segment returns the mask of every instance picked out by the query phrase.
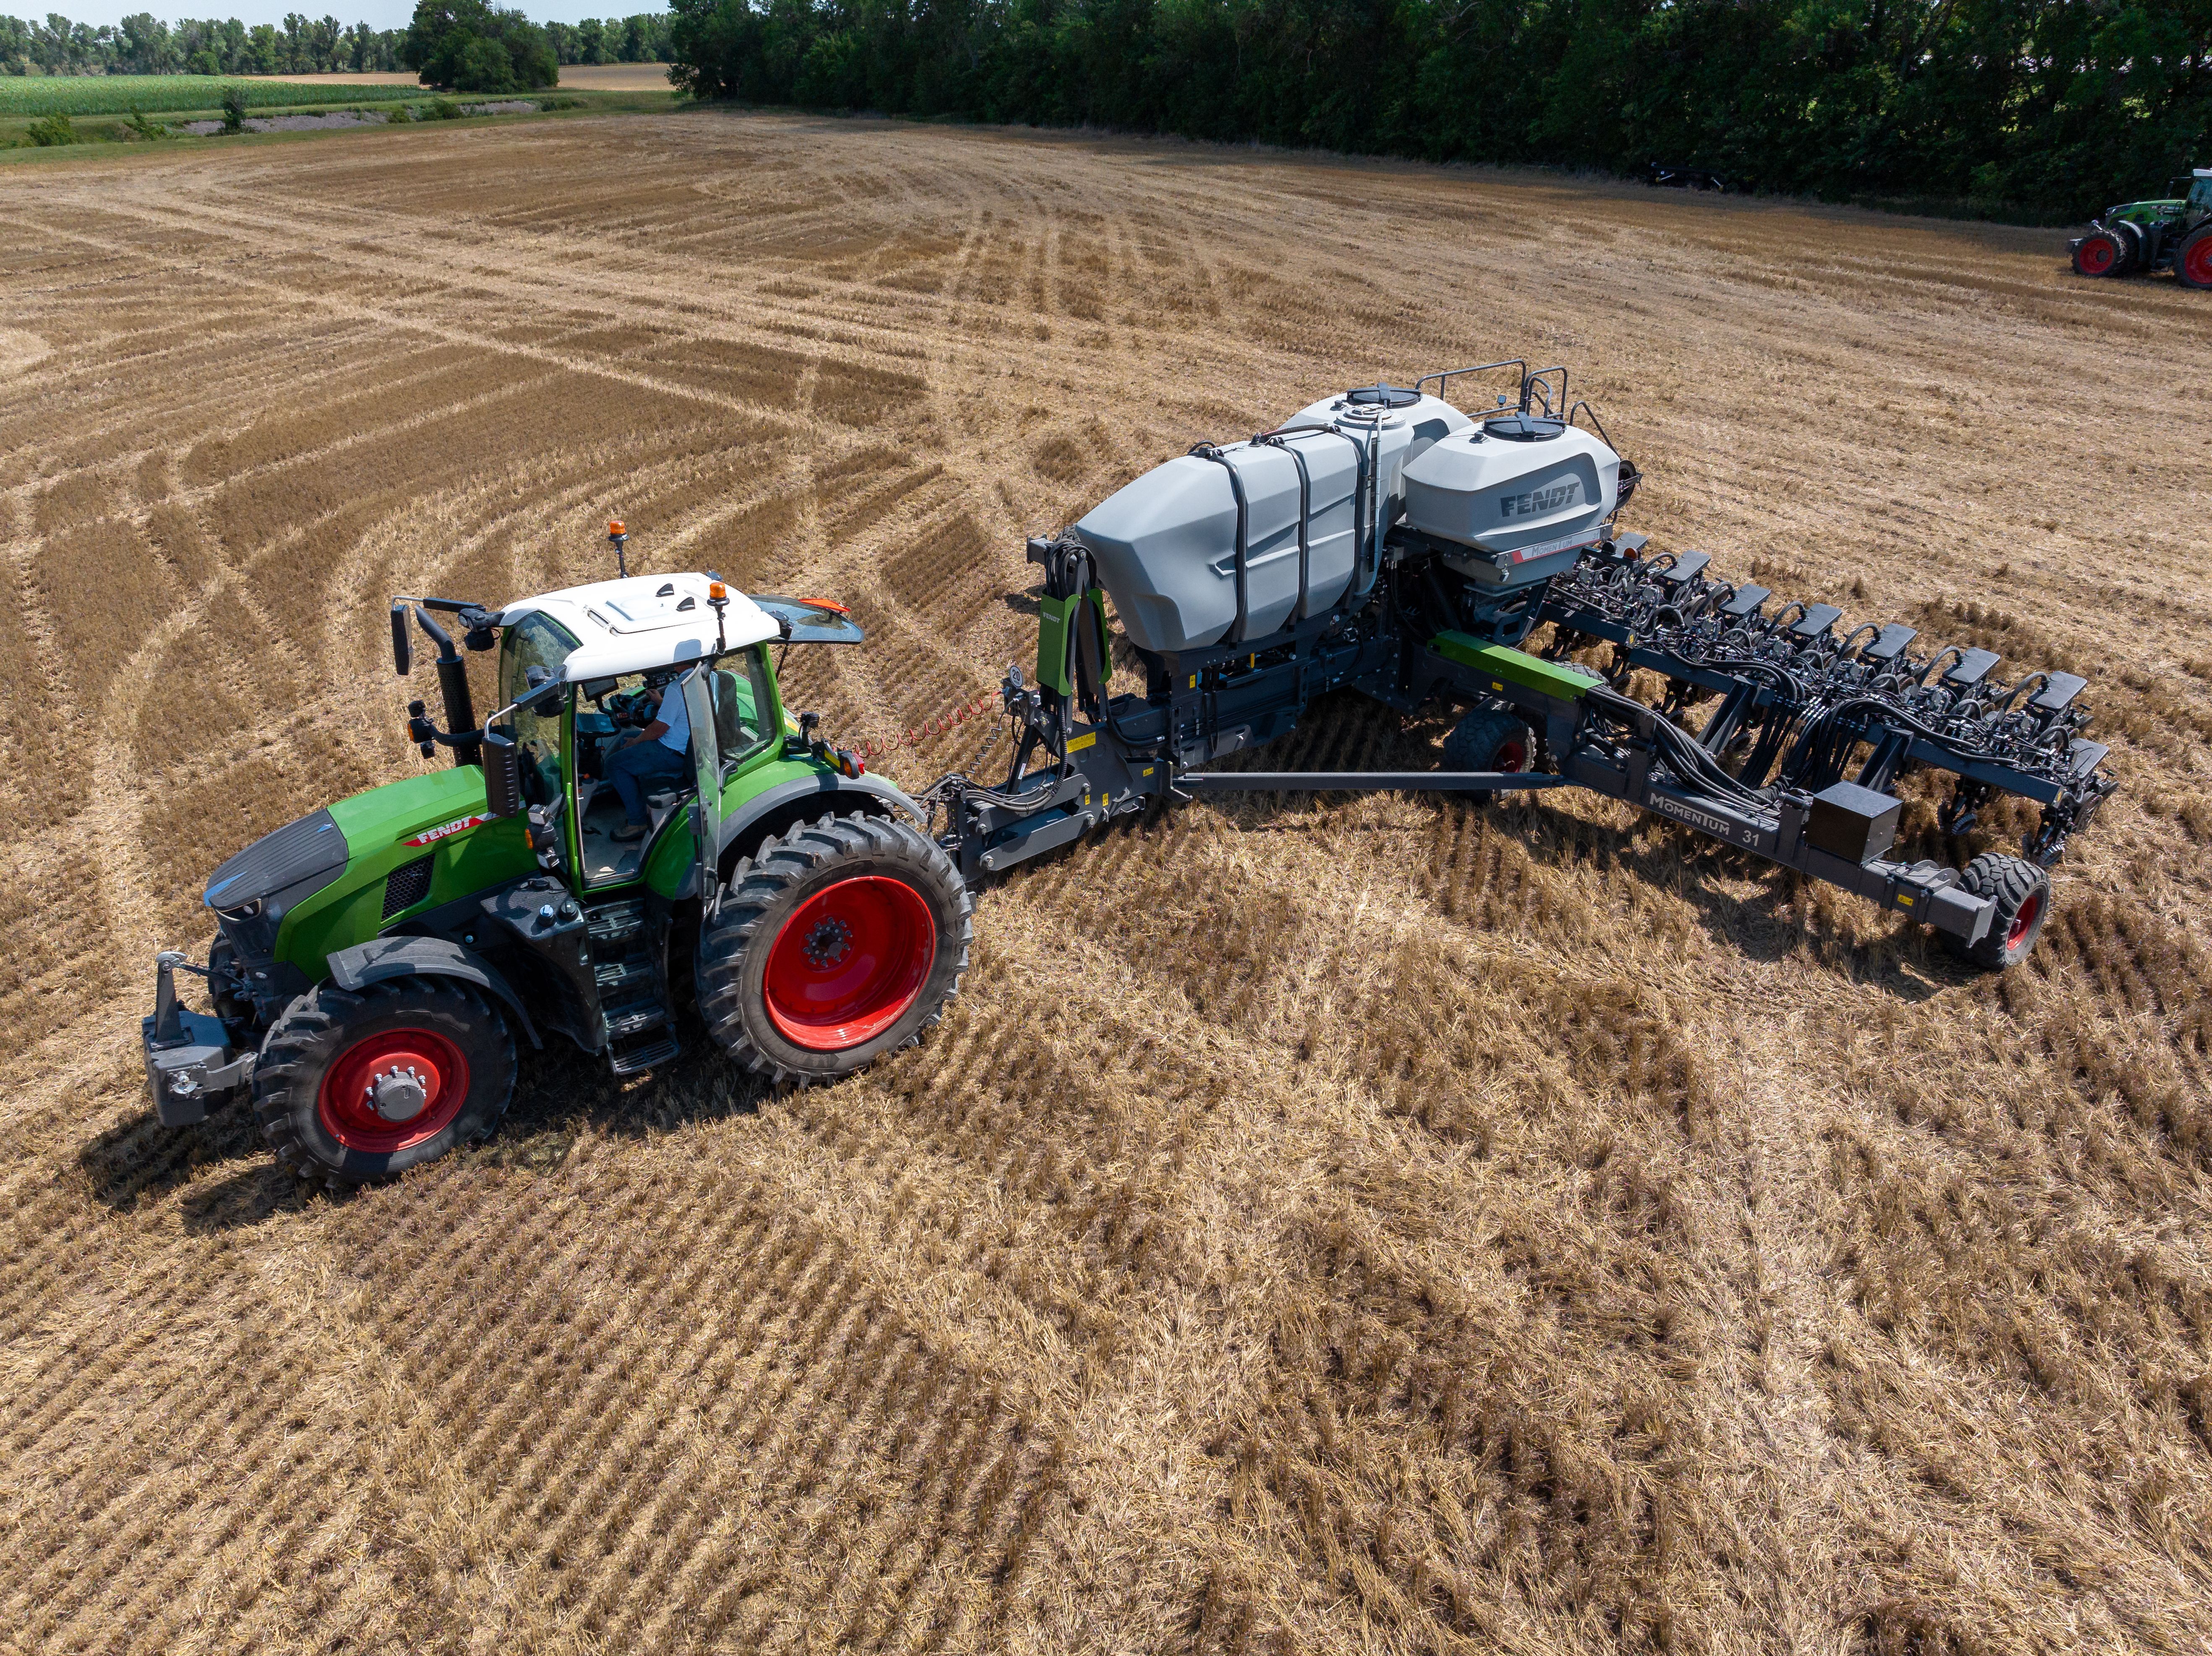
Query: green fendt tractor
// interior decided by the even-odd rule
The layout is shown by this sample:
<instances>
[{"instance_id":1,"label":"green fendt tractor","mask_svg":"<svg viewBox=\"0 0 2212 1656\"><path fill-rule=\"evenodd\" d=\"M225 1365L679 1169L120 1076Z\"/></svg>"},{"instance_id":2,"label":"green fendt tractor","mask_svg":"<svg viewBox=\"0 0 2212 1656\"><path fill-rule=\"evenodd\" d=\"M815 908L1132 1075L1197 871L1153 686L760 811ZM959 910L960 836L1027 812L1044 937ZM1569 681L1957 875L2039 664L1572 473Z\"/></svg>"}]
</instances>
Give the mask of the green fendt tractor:
<instances>
[{"instance_id":1,"label":"green fendt tractor","mask_svg":"<svg viewBox=\"0 0 2212 1656\"><path fill-rule=\"evenodd\" d=\"M2190 177L2172 181L2187 186L2186 195L2115 205L2091 223L2090 234L2069 242L2075 271L2081 276L2100 277L2154 272L2171 267L2178 281L2194 288L2212 288L2212 169L2197 168Z\"/></svg>"},{"instance_id":2,"label":"green fendt tractor","mask_svg":"<svg viewBox=\"0 0 2212 1656\"><path fill-rule=\"evenodd\" d=\"M969 958L971 900L958 870L905 794L785 714L770 651L787 643L856 643L863 634L835 604L738 595L711 574L625 577L528 598L497 610L447 599L396 599L391 611L396 667L410 671L410 616L435 644L447 730L412 703L410 731L427 757L443 746L453 765L368 791L275 830L218 868L204 894L220 929L204 969L173 951L158 957L155 1010L143 1029L151 1089L161 1121L187 1125L245 1089L278 1157L301 1175L341 1187L398 1172L490 1131L507 1107L518 1043L559 1035L627 1076L674 1057L678 1006L691 1004L729 1055L778 1083L836 1078L911 1041L940 1016ZM608 763L626 743L665 737L685 773L640 796L650 818L642 834L631 827ZM477 721L462 654L431 611L453 616L468 650L497 650L498 710ZM175 992L178 970L206 976L212 1012L187 1011Z\"/></svg>"}]
</instances>

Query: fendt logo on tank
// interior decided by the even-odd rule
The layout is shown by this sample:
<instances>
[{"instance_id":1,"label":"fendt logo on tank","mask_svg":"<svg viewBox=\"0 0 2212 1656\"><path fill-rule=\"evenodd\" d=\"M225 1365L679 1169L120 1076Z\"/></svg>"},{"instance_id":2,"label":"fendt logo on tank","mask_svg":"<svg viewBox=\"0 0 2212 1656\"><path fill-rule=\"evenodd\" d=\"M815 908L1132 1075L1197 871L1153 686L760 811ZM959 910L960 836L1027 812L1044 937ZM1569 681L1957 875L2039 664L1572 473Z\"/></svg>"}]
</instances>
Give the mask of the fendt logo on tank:
<instances>
[{"instance_id":1,"label":"fendt logo on tank","mask_svg":"<svg viewBox=\"0 0 2212 1656\"><path fill-rule=\"evenodd\" d=\"M1516 495L1504 496L1500 500L1501 518L1510 518L1518 515L1539 515L1547 513L1575 502L1578 494L1579 480L1569 479L1559 484Z\"/></svg>"},{"instance_id":2,"label":"fendt logo on tank","mask_svg":"<svg viewBox=\"0 0 2212 1656\"><path fill-rule=\"evenodd\" d=\"M403 841L404 846L414 846L431 844L494 819L487 813L478 813L428 829Z\"/></svg>"}]
</instances>

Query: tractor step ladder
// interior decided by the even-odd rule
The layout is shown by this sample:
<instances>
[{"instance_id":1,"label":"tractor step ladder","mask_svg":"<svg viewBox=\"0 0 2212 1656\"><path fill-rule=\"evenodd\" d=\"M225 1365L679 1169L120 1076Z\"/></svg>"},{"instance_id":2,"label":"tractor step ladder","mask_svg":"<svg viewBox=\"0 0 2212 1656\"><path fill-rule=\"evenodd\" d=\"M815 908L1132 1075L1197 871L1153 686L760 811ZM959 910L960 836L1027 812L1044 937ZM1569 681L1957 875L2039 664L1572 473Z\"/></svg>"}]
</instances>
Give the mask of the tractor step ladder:
<instances>
[{"instance_id":1,"label":"tractor step ladder","mask_svg":"<svg viewBox=\"0 0 2212 1656\"><path fill-rule=\"evenodd\" d=\"M641 898L627 898L595 905L587 913L593 975L599 991L604 1051L614 1074L620 1077L639 1073L677 1056L682 1048L675 1037Z\"/></svg>"}]
</instances>

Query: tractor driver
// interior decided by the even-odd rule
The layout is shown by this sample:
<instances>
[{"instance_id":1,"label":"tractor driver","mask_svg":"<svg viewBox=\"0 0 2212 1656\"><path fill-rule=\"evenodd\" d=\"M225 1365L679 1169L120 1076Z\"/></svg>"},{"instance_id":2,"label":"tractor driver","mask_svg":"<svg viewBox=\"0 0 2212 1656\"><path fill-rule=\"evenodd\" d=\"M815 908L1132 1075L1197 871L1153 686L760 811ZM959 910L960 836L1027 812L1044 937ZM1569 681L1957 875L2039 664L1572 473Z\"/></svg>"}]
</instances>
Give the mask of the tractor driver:
<instances>
[{"instance_id":1,"label":"tractor driver","mask_svg":"<svg viewBox=\"0 0 2212 1656\"><path fill-rule=\"evenodd\" d=\"M681 680L672 678L664 687L653 718L642 729L627 734L605 757L602 768L621 799L628 820L611 836L617 841L633 841L643 837L650 824L645 798L648 789L688 779L692 768L688 755L690 728Z\"/></svg>"}]
</instances>

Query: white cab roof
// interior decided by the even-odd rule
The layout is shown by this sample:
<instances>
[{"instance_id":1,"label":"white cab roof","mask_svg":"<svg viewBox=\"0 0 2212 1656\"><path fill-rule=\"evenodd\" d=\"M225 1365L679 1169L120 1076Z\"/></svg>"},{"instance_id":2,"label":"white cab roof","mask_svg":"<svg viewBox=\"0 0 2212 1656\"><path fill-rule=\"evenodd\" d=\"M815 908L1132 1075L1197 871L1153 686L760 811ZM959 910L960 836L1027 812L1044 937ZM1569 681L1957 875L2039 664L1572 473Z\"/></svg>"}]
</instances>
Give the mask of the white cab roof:
<instances>
[{"instance_id":1,"label":"white cab roof","mask_svg":"<svg viewBox=\"0 0 2212 1656\"><path fill-rule=\"evenodd\" d=\"M637 576L580 585L512 603L500 613L499 625L511 626L536 612L556 621L580 642L562 664L561 678L570 683L648 671L706 659L717 651L717 617L708 601L709 578L702 573ZM733 650L778 638L779 624L746 597L731 589L720 632L721 647Z\"/></svg>"}]
</instances>

